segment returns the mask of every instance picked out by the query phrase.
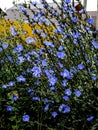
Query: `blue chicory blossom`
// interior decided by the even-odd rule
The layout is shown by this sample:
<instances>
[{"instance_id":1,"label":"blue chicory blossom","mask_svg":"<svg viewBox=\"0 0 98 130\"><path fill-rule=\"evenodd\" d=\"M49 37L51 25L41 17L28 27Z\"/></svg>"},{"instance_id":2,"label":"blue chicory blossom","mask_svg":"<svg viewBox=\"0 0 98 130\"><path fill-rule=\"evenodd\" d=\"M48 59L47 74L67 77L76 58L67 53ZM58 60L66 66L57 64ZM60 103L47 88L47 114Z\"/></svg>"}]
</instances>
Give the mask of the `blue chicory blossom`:
<instances>
[{"instance_id":1,"label":"blue chicory blossom","mask_svg":"<svg viewBox=\"0 0 98 130\"><path fill-rule=\"evenodd\" d=\"M15 84L15 82L14 81L10 81L8 84L8 86L9 86L13 87Z\"/></svg>"},{"instance_id":2,"label":"blue chicory blossom","mask_svg":"<svg viewBox=\"0 0 98 130\"><path fill-rule=\"evenodd\" d=\"M28 13L27 12L26 8L22 5L20 5L18 9L20 9L18 10L24 13Z\"/></svg>"},{"instance_id":3,"label":"blue chicory blossom","mask_svg":"<svg viewBox=\"0 0 98 130\"><path fill-rule=\"evenodd\" d=\"M86 10L84 8L80 10L79 13L81 14L85 13Z\"/></svg>"},{"instance_id":4,"label":"blue chicory blossom","mask_svg":"<svg viewBox=\"0 0 98 130\"><path fill-rule=\"evenodd\" d=\"M64 32L64 28L63 28L59 26L58 25L57 32L58 33L62 34Z\"/></svg>"},{"instance_id":5,"label":"blue chicory blossom","mask_svg":"<svg viewBox=\"0 0 98 130\"><path fill-rule=\"evenodd\" d=\"M0 47L0 51L1 53L3 49Z\"/></svg>"},{"instance_id":6,"label":"blue chicory blossom","mask_svg":"<svg viewBox=\"0 0 98 130\"><path fill-rule=\"evenodd\" d=\"M33 1L31 4L34 6L38 5L37 4L37 1Z\"/></svg>"},{"instance_id":7,"label":"blue chicory blossom","mask_svg":"<svg viewBox=\"0 0 98 130\"><path fill-rule=\"evenodd\" d=\"M27 44L31 44L37 41L37 39L35 38L28 37L27 39L26 37L26 42Z\"/></svg>"},{"instance_id":8,"label":"blue chicory blossom","mask_svg":"<svg viewBox=\"0 0 98 130\"><path fill-rule=\"evenodd\" d=\"M70 89L67 89L63 92L67 95L70 96L72 92L71 91Z\"/></svg>"},{"instance_id":9,"label":"blue chicory blossom","mask_svg":"<svg viewBox=\"0 0 98 130\"><path fill-rule=\"evenodd\" d=\"M12 26L11 25L10 30L12 34L12 36L17 36L18 34L18 32L16 31L14 26Z\"/></svg>"},{"instance_id":10,"label":"blue chicory blossom","mask_svg":"<svg viewBox=\"0 0 98 130\"><path fill-rule=\"evenodd\" d=\"M35 66L30 70L33 72L33 76L37 78L38 77L40 77L42 72L40 67L36 66Z\"/></svg>"},{"instance_id":11,"label":"blue chicory blossom","mask_svg":"<svg viewBox=\"0 0 98 130\"><path fill-rule=\"evenodd\" d=\"M2 84L2 88L6 89L8 85L4 84L3 86Z\"/></svg>"},{"instance_id":12,"label":"blue chicory blossom","mask_svg":"<svg viewBox=\"0 0 98 130\"><path fill-rule=\"evenodd\" d=\"M67 84L67 80L63 80L62 82L62 86L65 87Z\"/></svg>"},{"instance_id":13,"label":"blue chicory blossom","mask_svg":"<svg viewBox=\"0 0 98 130\"><path fill-rule=\"evenodd\" d=\"M71 0L65 0L66 3L71 3Z\"/></svg>"},{"instance_id":14,"label":"blue chicory blossom","mask_svg":"<svg viewBox=\"0 0 98 130\"><path fill-rule=\"evenodd\" d=\"M95 80L93 81L97 80L97 76L96 75L93 75L91 76L92 80Z\"/></svg>"},{"instance_id":15,"label":"blue chicory blossom","mask_svg":"<svg viewBox=\"0 0 98 130\"><path fill-rule=\"evenodd\" d=\"M60 45L58 49L59 51L63 51L64 47L65 46Z\"/></svg>"},{"instance_id":16,"label":"blue chicory blossom","mask_svg":"<svg viewBox=\"0 0 98 130\"><path fill-rule=\"evenodd\" d=\"M73 39L73 43L76 44L78 43L77 39Z\"/></svg>"},{"instance_id":17,"label":"blue chicory blossom","mask_svg":"<svg viewBox=\"0 0 98 130\"><path fill-rule=\"evenodd\" d=\"M41 33L40 36L44 38L48 35L45 33Z\"/></svg>"},{"instance_id":18,"label":"blue chicory blossom","mask_svg":"<svg viewBox=\"0 0 98 130\"><path fill-rule=\"evenodd\" d=\"M48 41L44 41L44 45L51 47L54 47L54 44L52 42Z\"/></svg>"},{"instance_id":19,"label":"blue chicory blossom","mask_svg":"<svg viewBox=\"0 0 98 130\"><path fill-rule=\"evenodd\" d=\"M50 70L45 69L47 70L44 70L45 75L49 78L50 76L51 78L51 75L49 71Z\"/></svg>"},{"instance_id":20,"label":"blue chicory blossom","mask_svg":"<svg viewBox=\"0 0 98 130\"><path fill-rule=\"evenodd\" d=\"M58 115L56 111L52 112L52 117L54 118Z\"/></svg>"},{"instance_id":21,"label":"blue chicory blossom","mask_svg":"<svg viewBox=\"0 0 98 130\"><path fill-rule=\"evenodd\" d=\"M59 111L63 113L69 113L70 111L70 107L64 104L61 104L59 107Z\"/></svg>"},{"instance_id":22,"label":"blue chicory blossom","mask_svg":"<svg viewBox=\"0 0 98 130\"><path fill-rule=\"evenodd\" d=\"M72 79L73 78L73 74L66 69L64 69L61 73L60 71L60 75L64 77L62 78Z\"/></svg>"},{"instance_id":23,"label":"blue chicory blossom","mask_svg":"<svg viewBox=\"0 0 98 130\"><path fill-rule=\"evenodd\" d=\"M59 68L63 68L63 64L59 62L58 61Z\"/></svg>"},{"instance_id":24,"label":"blue chicory blossom","mask_svg":"<svg viewBox=\"0 0 98 130\"><path fill-rule=\"evenodd\" d=\"M81 95L81 91L77 89L74 91L74 93L76 97L80 97Z\"/></svg>"},{"instance_id":25,"label":"blue chicory blossom","mask_svg":"<svg viewBox=\"0 0 98 130\"><path fill-rule=\"evenodd\" d=\"M92 40L92 43L95 48L98 49L98 42L97 42L94 40Z\"/></svg>"},{"instance_id":26,"label":"blue chicory blossom","mask_svg":"<svg viewBox=\"0 0 98 130\"><path fill-rule=\"evenodd\" d=\"M3 50L4 48L5 50L8 46L8 43L2 43Z\"/></svg>"},{"instance_id":27,"label":"blue chicory blossom","mask_svg":"<svg viewBox=\"0 0 98 130\"><path fill-rule=\"evenodd\" d=\"M78 69L80 70L84 69L84 65L82 63L78 65Z\"/></svg>"},{"instance_id":28,"label":"blue chicory blossom","mask_svg":"<svg viewBox=\"0 0 98 130\"><path fill-rule=\"evenodd\" d=\"M17 82L26 82L26 78L21 75L16 78L17 80Z\"/></svg>"},{"instance_id":29,"label":"blue chicory blossom","mask_svg":"<svg viewBox=\"0 0 98 130\"><path fill-rule=\"evenodd\" d=\"M56 55L58 58L63 59L64 59L65 55L66 55L65 52L57 52Z\"/></svg>"},{"instance_id":30,"label":"blue chicory blossom","mask_svg":"<svg viewBox=\"0 0 98 130\"><path fill-rule=\"evenodd\" d=\"M13 63L13 58L11 56L7 56L6 58L9 62L10 60L10 63Z\"/></svg>"},{"instance_id":31,"label":"blue chicory blossom","mask_svg":"<svg viewBox=\"0 0 98 130\"><path fill-rule=\"evenodd\" d=\"M19 97L17 96L19 95L14 94L12 97L13 102L14 101L17 101Z\"/></svg>"},{"instance_id":32,"label":"blue chicory blossom","mask_svg":"<svg viewBox=\"0 0 98 130\"><path fill-rule=\"evenodd\" d=\"M30 89L29 87L28 92L30 96L34 95L34 91L31 87Z\"/></svg>"},{"instance_id":33,"label":"blue chicory blossom","mask_svg":"<svg viewBox=\"0 0 98 130\"><path fill-rule=\"evenodd\" d=\"M40 84L40 81L38 80L34 82L34 86L35 84L36 86Z\"/></svg>"},{"instance_id":34,"label":"blue chicory blossom","mask_svg":"<svg viewBox=\"0 0 98 130\"><path fill-rule=\"evenodd\" d=\"M10 111L10 113L13 109L14 108L10 105L8 106L7 107L7 111Z\"/></svg>"},{"instance_id":35,"label":"blue chicory blossom","mask_svg":"<svg viewBox=\"0 0 98 130\"><path fill-rule=\"evenodd\" d=\"M79 38L79 32L77 31L73 33L72 34L73 38L77 38L75 39Z\"/></svg>"},{"instance_id":36,"label":"blue chicory blossom","mask_svg":"<svg viewBox=\"0 0 98 130\"><path fill-rule=\"evenodd\" d=\"M45 104L49 102L49 99L48 98L44 98L43 100Z\"/></svg>"},{"instance_id":37,"label":"blue chicory blossom","mask_svg":"<svg viewBox=\"0 0 98 130\"><path fill-rule=\"evenodd\" d=\"M94 19L92 18L88 18L88 22L89 24L93 24L94 23Z\"/></svg>"},{"instance_id":38,"label":"blue chicory blossom","mask_svg":"<svg viewBox=\"0 0 98 130\"><path fill-rule=\"evenodd\" d=\"M20 64L24 62L25 60L26 59L22 56L18 56L18 60L17 63Z\"/></svg>"},{"instance_id":39,"label":"blue chicory blossom","mask_svg":"<svg viewBox=\"0 0 98 130\"><path fill-rule=\"evenodd\" d=\"M50 85L54 86L57 82L57 78L55 76L51 76L51 78L50 76L48 80L50 84Z\"/></svg>"},{"instance_id":40,"label":"blue chicory blossom","mask_svg":"<svg viewBox=\"0 0 98 130\"><path fill-rule=\"evenodd\" d=\"M94 118L94 116L89 116L86 120L89 122L93 120Z\"/></svg>"},{"instance_id":41,"label":"blue chicory blossom","mask_svg":"<svg viewBox=\"0 0 98 130\"><path fill-rule=\"evenodd\" d=\"M19 53L23 51L23 46L18 43L15 48L14 47L13 53Z\"/></svg>"},{"instance_id":42,"label":"blue chicory blossom","mask_svg":"<svg viewBox=\"0 0 98 130\"><path fill-rule=\"evenodd\" d=\"M50 91L55 91L56 89L53 85L51 88L50 86Z\"/></svg>"},{"instance_id":43,"label":"blue chicory blossom","mask_svg":"<svg viewBox=\"0 0 98 130\"><path fill-rule=\"evenodd\" d=\"M31 100L36 101L40 101L40 97L38 96L36 96L31 98L33 99Z\"/></svg>"},{"instance_id":44,"label":"blue chicory blossom","mask_svg":"<svg viewBox=\"0 0 98 130\"><path fill-rule=\"evenodd\" d=\"M48 3L44 3L43 6L46 10L49 6L49 4Z\"/></svg>"},{"instance_id":45,"label":"blue chicory blossom","mask_svg":"<svg viewBox=\"0 0 98 130\"><path fill-rule=\"evenodd\" d=\"M79 20L75 17L72 17L71 20L75 23L79 22L77 21Z\"/></svg>"},{"instance_id":46,"label":"blue chicory blossom","mask_svg":"<svg viewBox=\"0 0 98 130\"><path fill-rule=\"evenodd\" d=\"M65 101L69 101L69 97L67 96L63 96L63 98Z\"/></svg>"},{"instance_id":47,"label":"blue chicory blossom","mask_svg":"<svg viewBox=\"0 0 98 130\"><path fill-rule=\"evenodd\" d=\"M24 114L22 118L23 121L25 122L29 122L30 118L30 116L26 114Z\"/></svg>"},{"instance_id":48,"label":"blue chicory blossom","mask_svg":"<svg viewBox=\"0 0 98 130\"><path fill-rule=\"evenodd\" d=\"M47 62L47 60L45 59L43 60L42 61L42 66L45 67L48 65Z\"/></svg>"},{"instance_id":49,"label":"blue chicory blossom","mask_svg":"<svg viewBox=\"0 0 98 130\"><path fill-rule=\"evenodd\" d=\"M48 111L49 109L50 104L47 104L44 108L44 112Z\"/></svg>"}]
</instances>

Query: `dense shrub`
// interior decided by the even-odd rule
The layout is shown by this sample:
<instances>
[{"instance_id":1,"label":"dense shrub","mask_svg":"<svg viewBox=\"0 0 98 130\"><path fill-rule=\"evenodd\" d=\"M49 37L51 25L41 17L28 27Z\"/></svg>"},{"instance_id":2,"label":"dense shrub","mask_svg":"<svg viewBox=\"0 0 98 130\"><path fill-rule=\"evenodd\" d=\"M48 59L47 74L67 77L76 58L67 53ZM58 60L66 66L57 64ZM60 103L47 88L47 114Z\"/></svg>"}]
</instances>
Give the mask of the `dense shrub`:
<instances>
[{"instance_id":1,"label":"dense shrub","mask_svg":"<svg viewBox=\"0 0 98 130\"><path fill-rule=\"evenodd\" d=\"M93 130L97 129L98 125L98 101L97 97L98 75L98 54L97 50L98 48L98 44L96 40L93 36L93 34L97 33L97 30L93 31L93 24L94 20L90 17L89 17L79 1L77 0L82 7L80 11L76 11L72 5L70 0L62 0L60 4L53 0L57 6L59 10L56 10L48 4L45 0L41 0L44 9L45 9L44 13L40 8L37 13L32 10L32 19L30 19L28 14L26 5L20 5L18 9L28 18L29 25L32 30L32 33L37 37L33 37L32 34L28 35L27 33L25 38L21 38L21 34L24 28L19 29L12 26L8 29L12 32L7 36L8 39L2 36L0 42L0 104L0 128L6 130L25 130L27 129L36 130ZM37 2L31 2L31 4L37 8ZM41 48L37 48L36 46L39 42L40 39ZM6 41L10 38L11 44ZM53 18L57 21L55 22L51 19ZM36 27L36 25L40 27L38 30ZM79 14L85 15L80 17ZM30 6L27 7L30 9ZM17 40L14 38L18 38Z\"/></svg>"}]
</instances>

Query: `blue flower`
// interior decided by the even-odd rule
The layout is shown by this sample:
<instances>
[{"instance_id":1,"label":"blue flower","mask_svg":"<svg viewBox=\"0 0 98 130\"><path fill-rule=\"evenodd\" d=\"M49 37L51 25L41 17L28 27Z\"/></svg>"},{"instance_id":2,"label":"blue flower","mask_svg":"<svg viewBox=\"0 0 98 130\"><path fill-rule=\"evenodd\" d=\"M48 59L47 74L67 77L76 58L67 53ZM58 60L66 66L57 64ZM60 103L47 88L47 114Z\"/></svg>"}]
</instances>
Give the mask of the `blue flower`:
<instances>
[{"instance_id":1,"label":"blue flower","mask_svg":"<svg viewBox=\"0 0 98 130\"><path fill-rule=\"evenodd\" d=\"M44 6L43 7L46 9L50 6L48 5L50 4L46 3L42 5Z\"/></svg>"},{"instance_id":2,"label":"blue flower","mask_svg":"<svg viewBox=\"0 0 98 130\"><path fill-rule=\"evenodd\" d=\"M13 63L13 60L11 56L7 56L7 60L11 62L9 63Z\"/></svg>"},{"instance_id":3,"label":"blue flower","mask_svg":"<svg viewBox=\"0 0 98 130\"><path fill-rule=\"evenodd\" d=\"M73 38L79 38L79 32L77 31L72 34Z\"/></svg>"},{"instance_id":4,"label":"blue flower","mask_svg":"<svg viewBox=\"0 0 98 130\"><path fill-rule=\"evenodd\" d=\"M26 82L26 78L21 75L16 78L18 82Z\"/></svg>"},{"instance_id":5,"label":"blue flower","mask_svg":"<svg viewBox=\"0 0 98 130\"><path fill-rule=\"evenodd\" d=\"M7 84L12 87L15 85L15 82L13 81L11 81Z\"/></svg>"},{"instance_id":6,"label":"blue flower","mask_svg":"<svg viewBox=\"0 0 98 130\"><path fill-rule=\"evenodd\" d=\"M36 0L35 2L34 0L31 4L34 6L38 5L37 4Z\"/></svg>"},{"instance_id":7,"label":"blue flower","mask_svg":"<svg viewBox=\"0 0 98 130\"><path fill-rule=\"evenodd\" d=\"M70 96L72 92L71 91L70 89L67 89L63 92L67 95Z\"/></svg>"},{"instance_id":8,"label":"blue flower","mask_svg":"<svg viewBox=\"0 0 98 130\"><path fill-rule=\"evenodd\" d=\"M10 105L8 106L7 107L7 111L10 111L10 113L13 109L11 105Z\"/></svg>"},{"instance_id":9,"label":"blue flower","mask_svg":"<svg viewBox=\"0 0 98 130\"><path fill-rule=\"evenodd\" d=\"M81 95L81 91L76 89L74 92L75 96L80 97Z\"/></svg>"},{"instance_id":10,"label":"blue flower","mask_svg":"<svg viewBox=\"0 0 98 130\"><path fill-rule=\"evenodd\" d=\"M59 67L62 68L63 68L63 64L59 62L58 63Z\"/></svg>"},{"instance_id":11,"label":"blue flower","mask_svg":"<svg viewBox=\"0 0 98 130\"><path fill-rule=\"evenodd\" d=\"M0 52L3 50L0 46Z\"/></svg>"},{"instance_id":12,"label":"blue flower","mask_svg":"<svg viewBox=\"0 0 98 130\"><path fill-rule=\"evenodd\" d=\"M37 41L37 39L35 38L28 37L27 39L26 37L26 42L29 44L31 44Z\"/></svg>"},{"instance_id":13,"label":"blue flower","mask_svg":"<svg viewBox=\"0 0 98 130\"><path fill-rule=\"evenodd\" d=\"M47 35L46 33L41 33L40 36L45 38Z\"/></svg>"},{"instance_id":14,"label":"blue flower","mask_svg":"<svg viewBox=\"0 0 98 130\"><path fill-rule=\"evenodd\" d=\"M87 119L87 121L92 121L94 118L94 116L89 116Z\"/></svg>"},{"instance_id":15,"label":"blue flower","mask_svg":"<svg viewBox=\"0 0 98 130\"><path fill-rule=\"evenodd\" d=\"M69 97L67 96L63 96L63 98L65 101L69 101Z\"/></svg>"},{"instance_id":16,"label":"blue flower","mask_svg":"<svg viewBox=\"0 0 98 130\"><path fill-rule=\"evenodd\" d=\"M34 90L30 88L29 87L28 92L30 96L34 95Z\"/></svg>"},{"instance_id":17,"label":"blue flower","mask_svg":"<svg viewBox=\"0 0 98 130\"><path fill-rule=\"evenodd\" d=\"M54 47L54 44L52 42L48 41L44 41L44 45L51 47Z\"/></svg>"},{"instance_id":18,"label":"blue flower","mask_svg":"<svg viewBox=\"0 0 98 130\"><path fill-rule=\"evenodd\" d=\"M64 46L60 45L58 49L60 51L62 51L64 48Z\"/></svg>"},{"instance_id":19,"label":"blue flower","mask_svg":"<svg viewBox=\"0 0 98 130\"><path fill-rule=\"evenodd\" d=\"M76 44L78 43L77 39L73 39L73 43Z\"/></svg>"},{"instance_id":20,"label":"blue flower","mask_svg":"<svg viewBox=\"0 0 98 130\"><path fill-rule=\"evenodd\" d=\"M26 59L22 56L18 56L18 62L16 63L20 64L24 62L25 60Z\"/></svg>"},{"instance_id":21,"label":"blue flower","mask_svg":"<svg viewBox=\"0 0 98 130\"><path fill-rule=\"evenodd\" d=\"M49 109L50 104L47 104L44 108L44 112L48 111Z\"/></svg>"},{"instance_id":22,"label":"blue flower","mask_svg":"<svg viewBox=\"0 0 98 130\"><path fill-rule=\"evenodd\" d=\"M25 114L25 116L24 114L22 118L24 122L29 122L30 118L30 116Z\"/></svg>"},{"instance_id":23,"label":"blue flower","mask_svg":"<svg viewBox=\"0 0 98 130\"><path fill-rule=\"evenodd\" d=\"M17 36L18 34L18 32L16 31L14 26L10 27L10 28L12 35L13 36Z\"/></svg>"},{"instance_id":24,"label":"blue flower","mask_svg":"<svg viewBox=\"0 0 98 130\"><path fill-rule=\"evenodd\" d=\"M96 77L98 76L95 75L91 76L92 80L94 80L94 81L98 78Z\"/></svg>"},{"instance_id":25,"label":"blue flower","mask_svg":"<svg viewBox=\"0 0 98 130\"><path fill-rule=\"evenodd\" d=\"M47 60L45 59L43 60L42 61L42 66L45 67L47 66Z\"/></svg>"},{"instance_id":26,"label":"blue flower","mask_svg":"<svg viewBox=\"0 0 98 130\"><path fill-rule=\"evenodd\" d=\"M13 101L17 101L19 97L17 96L19 95L13 95L12 98Z\"/></svg>"},{"instance_id":27,"label":"blue flower","mask_svg":"<svg viewBox=\"0 0 98 130\"><path fill-rule=\"evenodd\" d=\"M94 40L92 40L92 43L95 48L98 49L98 43Z\"/></svg>"},{"instance_id":28,"label":"blue flower","mask_svg":"<svg viewBox=\"0 0 98 130\"><path fill-rule=\"evenodd\" d=\"M94 19L92 18L88 18L88 22L89 24L93 24L94 23Z\"/></svg>"},{"instance_id":29,"label":"blue flower","mask_svg":"<svg viewBox=\"0 0 98 130\"><path fill-rule=\"evenodd\" d=\"M3 86L2 84L2 88L6 89L7 87L8 86L4 84Z\"/></svg>"},{"instance_id":30,"label":"blue flower","mask_svg":"<svg viewBox=\"0 0 98 130\"><path fill-rule=\"evenodd\" d=\"M58 33L62 34L64 32L64 28L60 27L58 27L57 30Z\"/></svg>"},{"instance_id":31,"label":"blue flower","mask_svg":"<svg viewBox=\"0 0 98 130\"><path fill-rule=\"evenodd\" d=\"M63 69L65 70L61 72L60 75L64 77L62 78L72 79L73 78L73 74L66 69Z\"/></svg>"},{"instance_id":32,"label":"blue flower","mask_svg":"<svg viewBox=\"0 0 98 130\"><path fill-rule=\"evenodd\" d=\"M81 9L79 12L80 14L85 13L86 10L85 9Z\"/></svg>"},{"instance_id":33,"label":"blue flower","mask_svg":"<svg viewBox=\"0 0 98 130\"><path fill-rule=\"evenodd\" d=\"M36 96L31 98L33 99L31 100L36 101L40 101L40 97Z\"/></svg>"},{"instance_id":34,"label":"blue flower","mask_svg":"<svg viewBox=\"0 0 98 130\"><path fill-rule=\"evenodd\" d=\"M52 112L52 115L54 118L58 115L57 112L53 111L55 112Z\"/></svg>"},{"instance_id":35,"label":"blue flower","mask_svg":"<svg viewBox=\"0 0 98 130\"><path fill-rule=\"evenodd\" d=\"M59 107L59 111L63 113L69 113L70 111L70 107L64 104L61 104Z\"/></svg>"},{"instance_id":36,"label":"blue flower","mask_svg":"<svg viewBox=\"0 0 98 130\"><path fill-rule=\"evenodd\" d=\"M40 77L42 72L40 67L34 66L33 69L30 70L33 72L33 76L36 77Z\"/></svg>"},{"instance_id":37,"label":"blue flower","mask_svg":"<svg viewBox=\"0 0 98 130\"><path fill-rule=\"evenodd\" d=\"M3 50L4 48L5 50L8 46L8 43L2 43Z\"/></svg>"},{"instance_id":38,"label":"blue flower","mask_svg":"<svg viewBox=\"0 0 98 130\"><path fill-rule=\"evenodd\" d=\"M84 69L84 65L82 63L78 65L78 69L80 70Z\"/></svg>"},{"instance_id":39,"label":"blue flower","mask_svg":"<svg viewBox=\"0 0 98 130\"><path fill-rule=\"evenodd\" d=\"M50 85L54 86L56 84L57 80L58 79L54 76L48 78L50 79L48 80L50 84Z\"/></svg>"},{"instance_id":40,"label":"blue flower","mask_svg":"<svg viewBox=\"0 0 98 130\"><path fill-rule=\"evenodd\" d=\"M66 3L71 3L71 0L65 0Z\"/></svg>"},{"instance_id":41,"label":"blue flower","mask_svg":"<svg viewBox=\"0 0 98 130\"><path fill-rule=\"evenodd\" d=\"M78 21L79 20L75 17L73 17L71 18L74 23L77 23Z\"/></svg>"},{"instance_id":42,"label":"blue flower","mask_svg":"<svg viewBox=\"0 0 98 130\"><path fill-rule=\"evenodd\" d=\"M54 86L52 86L51 88L50 86L50 91L55 91L56 90Z\"/></svg>"},{"instance_id":43,"label":"blue flower","mask_svg":"<svg viewBox=\"0 0 98 130\"><path fill-rule=\"evenodd\" d=\"M63 59L64 59L65 55L66 55L65 52L57 52L56 54L58 58Z\"/></svg>"},{"instance_id":44,"label":"blue flower","mask_svg":"<svg viewBox=\"0 0 98 130\"><path fill-rule=\"evenodd\" d=\"M15 52L21 53L19 52L23 51L23 46L19 44L17 44L13 51L13 53L17 53Z\"/></svg>"},{"instance_id":45,"label":"blue flower","mask_svg":"<svg viewBox=\"0 0 98 130\"><path fill-rule=\"evenodd\" d=\"M62 82L62 86L64 86L64 88L67 84L67 80L63 80Z\"/></svg>"},{"instance_id":46,"label":"blue flower","mask_svg":"<svg viewBox=\"0 0 98 130\"><path fill-rule=\"evenodd\" d=\"M19 11L24 12L22 13L27 13L27 11L25 7L21 5L19 7Z\"/></svg>"},{"instance_id":47,"label":"blue flower","mask_svg":"<svg viewBox=\"0 0 98 130\"><path fill-rule=\"evenodd\" d=\"M48 98L44 98L43 102L44 100L44 103L48 103L49 101L49 99Z\"/></svg>"}]
</instances>

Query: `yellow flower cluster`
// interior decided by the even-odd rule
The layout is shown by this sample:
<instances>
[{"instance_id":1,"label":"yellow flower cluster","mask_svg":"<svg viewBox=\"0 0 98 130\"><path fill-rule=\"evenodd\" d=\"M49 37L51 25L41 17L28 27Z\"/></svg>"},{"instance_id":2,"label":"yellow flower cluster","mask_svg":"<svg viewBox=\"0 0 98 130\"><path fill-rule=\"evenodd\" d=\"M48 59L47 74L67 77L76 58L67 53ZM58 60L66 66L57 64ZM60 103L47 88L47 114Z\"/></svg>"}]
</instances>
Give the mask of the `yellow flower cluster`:
<instances>
[{"instance_id":1,"label":"yellow flower cluster","mask_svg":"<svg viewBox=\"0 0 98 130\"><path fill-rule=\"evenodd\" d=\"M37 47L41 47L42 45L42 41L47 40L53 39L52 38L54 34L54 27L49 25L45 26L47 25L39 24L41 25L37 24L31 25L27 23L22 23L18 21L2 20L0 20L0 37L3 41L4 42L8 42L10 45L10 43L12 44L16 44L21 42L21 41L25 43L26 42L26 38L28 37L35 38L37 39L37 43L36 41L35 44ZM10 27L11 27L14 26L16 31L18 32L18 35L16 36L12 36L11 34ZM40 32L40 34L44 34L45 32L47 34L46 37L40 37L40 35L31 33L35 30L41 31ZM27 33L24 33L25 32Z\"/></svg>"}]
</instances>

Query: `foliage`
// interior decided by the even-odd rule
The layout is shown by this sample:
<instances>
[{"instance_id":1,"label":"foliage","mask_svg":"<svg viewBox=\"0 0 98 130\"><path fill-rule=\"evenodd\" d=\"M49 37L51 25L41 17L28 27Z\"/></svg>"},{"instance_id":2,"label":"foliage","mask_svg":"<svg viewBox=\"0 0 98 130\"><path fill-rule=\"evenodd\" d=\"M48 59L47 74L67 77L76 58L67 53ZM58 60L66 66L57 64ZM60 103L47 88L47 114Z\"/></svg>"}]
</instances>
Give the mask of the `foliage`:
<instances>
[{"instance_id":1,"label":"foliage","mask_svg":"<svg viewBox=\"0 0 98 130\"><path fill-rule=\"evenodd\" d=\"M93 24L94 20L88 16L85 10L81 5L80 1L78 1L82 8L79 12L72 6L70 0L62 0L60 4L53 0L59 10L56 10L48 4L45 0L41 0L43 6L44 12L40 8L38 12L32 11L33 17L31 20L28 15L26 6L20 5L18 9L28 18L29 25L26 24L26 29L27 31L30 25L30 33L28 32L24 39L24 33L22 36L22 32L24 29L24 27L19 28L16 21L15 26L9 26L5 32L5 33L9 34L7 36L3 35L0 41L0 114L0 128L6 130L24 130L28 129L35 130L96 130L98 126L98 98L96 93L98 88L98 50L98 44L96 40L93 36L93 34L97 33L97 30L93 31ZM32 5L37 8L37 2L31 2ZM41 47L37 48L36 45L40 43ZM53 21L52 17L53 18L57 21ZM82 14L81 18L79 14ZM8 40L10 37L10 43ZM32 36L31 32L34 34ZM28 9L29 8L31 10L29 5ZM6 26L9 24L5 24Z\"/></svg>"}]
</instances>

